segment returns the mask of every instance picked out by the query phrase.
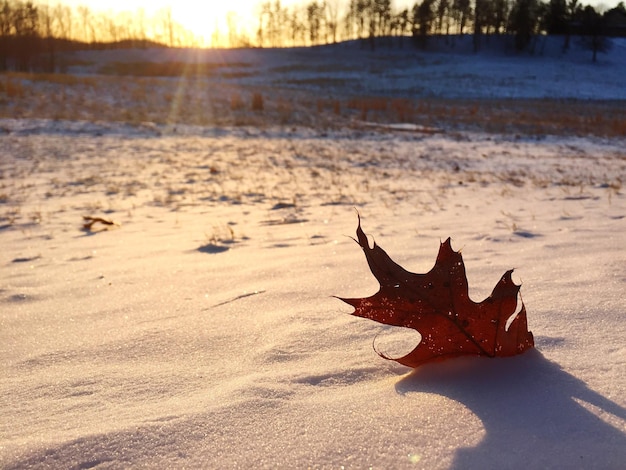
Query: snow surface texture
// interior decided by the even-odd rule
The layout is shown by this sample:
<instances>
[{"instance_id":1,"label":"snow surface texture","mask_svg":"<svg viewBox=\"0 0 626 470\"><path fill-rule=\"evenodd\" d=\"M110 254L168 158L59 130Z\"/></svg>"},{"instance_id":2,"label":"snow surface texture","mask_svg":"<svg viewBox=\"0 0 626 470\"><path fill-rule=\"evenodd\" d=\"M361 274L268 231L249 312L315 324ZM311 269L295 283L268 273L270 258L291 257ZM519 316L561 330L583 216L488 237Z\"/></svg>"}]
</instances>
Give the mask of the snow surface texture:
<instances>
[{"instance_id":1,"label":"snow surface texture","mask_svg":"<svg viewBox=\"0 0 626 470\"><path fill-rule=\"evenodd\" d=\"M309 130L291 132L236 129L213 136L129 134L123 126L105 133L56 128L43 132L41 122L2 122L16 131L1 137L3 210L1 270L2 399L1 462L3 468L171 467L470 468L619 468L626 459L626 329L623 321L625 197L618 181L626 172L623 142L596 142L580 139L510 140L478 135L457 139L394 132L321 136ZM350 238L356 227L355 206L360 210L365 230L406 268L424 273L434 262L440 240L452 235L455 249L463 248L472 299L484 299L505 270L515 266L538 350L512 359L461 359L410 370L375 356L371 339L385 331L380 341L401 339L400 332L348 315L350 308L331 296L368 296L378 288L357 245ZM107 216L122 225L105 231L81 231L82 215ZM25 125L39 132L16 132Z\"/></svg>"},{"instance_id":2,"label":"snow surface texture","mask_svg":"<svg viewBox=\"0 0 626 470\"><path fill-rule=\"evenodd\" d=\"M485 38L480 55L473 53L472 35L431 38L427 51L415 50L407 40L404 48L380 45L374 52L356 42L318 48L218 50L199 51L194 49L103 51L94 62L93 51L74 54L80 65L70 67L68 71L83 74L95 73L107 64L144 61L163 62L188 61L214 64L220 66L216 79L243 86L277 86L299 90L306 89L325 94L368 96L396 96L458 98L531 98L621 100L626 99L624 80L626 73L626 39L616 37L608 54L598 54L598 65L591 62L591 51L583 49L577 39L572 39L570 48L565 54L562 49L564 37L539 38L533 55L515 53L511 38Z\"/></svg>"},{"instance_id":3,"label":"snow surface texture","mask_svg":"<svg viewBox=\"0 0 626 470\"><path fill-rule=\"evenodd\" d=\"M296 127L224 128L3 119L0 138L0 462L1 468L395 468L456 469L577 468L620 469L626 461L626 326L624 319L626 200L623 185L626 169L626 140L565 137L523 138L464 132L427 134L402 126L330 131ZM506 270L515 267L537 348L523 355L504 359L462 358L411 370L377 356L371 347L402 353L415 346L414 334L350 316L351 308L332 296L370 296L378 288L354 237L357 208L365 231L407 270L424 273L433 266L440 241L451 235L453 248L463 250L472 299L483 300ZM83 216L104 217L118 224L83 229Z\"/></svg>"}]
</instances>

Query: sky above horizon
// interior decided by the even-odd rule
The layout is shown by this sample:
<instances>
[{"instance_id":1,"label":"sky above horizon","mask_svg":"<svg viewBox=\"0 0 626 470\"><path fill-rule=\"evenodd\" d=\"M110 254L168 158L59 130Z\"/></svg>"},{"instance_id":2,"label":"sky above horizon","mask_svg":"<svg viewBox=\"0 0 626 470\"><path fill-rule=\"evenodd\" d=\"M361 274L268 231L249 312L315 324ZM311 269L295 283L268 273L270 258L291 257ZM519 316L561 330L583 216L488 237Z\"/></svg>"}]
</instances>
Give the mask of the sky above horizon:
<instances>
[{"instance_id":1,"label":"sky above horizon","mask_svg":"<svg viewBox=\"0 0 626 470\"><path fill-rule=\"evenodd\" d=\"M195 34L204 38L205 43L210 43L210 39L216 28L222 34L226 34L228 29L227 18L229 14L234 14L238 27L242 31L246 31L252 35L257 23L259 7L265 0L237 0L200 2L194 0L127 0L57 0L57 2L75 8L79 6L86 6L95 12L134 12L141 8L149 16L164 8L170 7L173 19L178 23ZM413 5L416 0L392 0L393 9L399 9ZM311 0L279 0L282 7L308 3ZM337 5L340 9L347 5L349 0L326 0L332 5Z\"/></svg>"},{"instance_id":2,"label":"sky above horizon","mask_svg":"<svg viewBox=\"0 0 626 470\"><path fill-rule=\"evenodd\" d=\"M170 7L174 20L195 34L204 37L207 41L216 28L225 34L227 27L226 17L230 14L234 14L239 27L249 31L253 31L257 20L259 7L265 0L231 0L220 2L213 1L200 3L196 0L178 0L174 2L170 0L61 0L57 1L73 8L80 6L86 6L95 12L134 12L141 8L149 16L166 7ZM580 3L603 6L605 10L618 4L619 0L610 1L602 0L584 0ZM397 10L412 6L417 0L392 0L392 9ZM310 0L279 0L283 7L300 4L306 4ZM348 0L326 0L332 5L338 5L340 9L348 5Z\"/></svg>"}]
</instances>

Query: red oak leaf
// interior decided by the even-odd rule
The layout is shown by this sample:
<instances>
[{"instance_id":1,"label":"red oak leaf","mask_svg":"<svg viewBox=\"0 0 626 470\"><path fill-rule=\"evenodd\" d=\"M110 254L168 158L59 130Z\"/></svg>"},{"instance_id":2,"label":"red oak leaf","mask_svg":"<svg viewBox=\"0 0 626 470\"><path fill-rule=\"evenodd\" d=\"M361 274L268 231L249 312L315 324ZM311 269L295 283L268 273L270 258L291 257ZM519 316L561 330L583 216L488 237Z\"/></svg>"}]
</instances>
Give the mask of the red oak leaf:
<instances>
[{"instance_id":1,"label":"red oak leaf","mask_svg":"<svg viewBox=\"0 0 626 470\"><path fill-rule=\"evenodd\" d=\"M415 329L421 334L421 341L409 354L393 360L410 367L417 367L425 363L466 355L476 355L492 357L517 355L533 347L534 342L532 333L528 331L526 310L522 300L518 309L518 294L521 287L513 283L511 276L513 270L507 271L498 282L490 296L478 304L468 296L468 283L461 253L452 250L449 238L441 244L434 267L427 274L410 273L393 261L375 242L371 249L367 237L362 230L359 217L356 240L363 250L372 273L380 283L380 291L368 298L340 299L356 308L353 315L373 320L385 324ZM378 352L383 358L392 359L383 354Z\"/></svg>"}]
</instances>

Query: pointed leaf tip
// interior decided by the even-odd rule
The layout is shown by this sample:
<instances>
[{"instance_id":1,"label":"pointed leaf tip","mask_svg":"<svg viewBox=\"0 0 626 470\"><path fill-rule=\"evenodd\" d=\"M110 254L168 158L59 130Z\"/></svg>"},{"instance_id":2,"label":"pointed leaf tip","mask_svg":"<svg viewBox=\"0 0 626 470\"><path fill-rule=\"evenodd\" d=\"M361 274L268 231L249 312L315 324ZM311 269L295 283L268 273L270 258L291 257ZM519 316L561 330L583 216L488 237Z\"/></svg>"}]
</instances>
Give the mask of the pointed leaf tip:
<instances>
[{"instance_id":1,"label":"pointed leaf tip","mask_svg":"<svg viewBox=\"0 0 626 470\"><path fill-rule=\"evenodd\" d=\"M365 250L366 249L371 249L369 245L369 242L367 236L362 229L361 224L360 215L358 218L358 224L356 232L357 236L357 241L360 246Z\"/></svg>"}]
</instances>

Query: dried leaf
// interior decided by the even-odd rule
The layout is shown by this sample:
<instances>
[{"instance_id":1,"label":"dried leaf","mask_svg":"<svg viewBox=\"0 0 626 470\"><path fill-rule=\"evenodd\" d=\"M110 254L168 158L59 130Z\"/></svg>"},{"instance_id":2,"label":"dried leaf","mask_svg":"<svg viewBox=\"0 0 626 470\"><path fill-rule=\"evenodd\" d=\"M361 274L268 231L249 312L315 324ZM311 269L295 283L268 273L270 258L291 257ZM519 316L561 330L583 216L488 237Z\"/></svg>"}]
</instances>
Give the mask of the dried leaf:
<instances>
[{"instance_id":1,"label":"dried leaf","mask_svg":"<svg viewBox=\"0 0 626 470\"><path fill-rule=\"evenodd\" d=\"M533 347L534 342L532 333L528 331L526 309L520 297L518 309L519 286L513 283L511 276L513 270L507 271L502 277L489 297L478 304L469 298L467 277L461 253L452 250L449 238L441 244L435 265L428 273L422 274L411 273L392 261L385 251L374 243L370 249L367 237L361 228L359 216L356 240L363 250L372 273L380 283L380 290L369 298L340 299L356 308L353 315L373 320L385 324L415 329L421 334L421 341L409 354L393 360L410 367L417 367L425 363L466 355L475 355L492 357L517 355ZM379 352L386 359L391 359Z\"/></svg>"}]
</instances>

